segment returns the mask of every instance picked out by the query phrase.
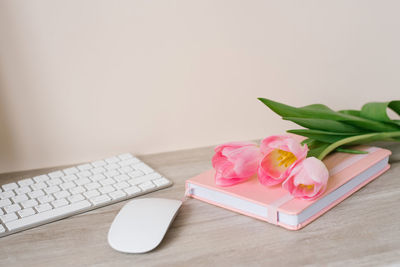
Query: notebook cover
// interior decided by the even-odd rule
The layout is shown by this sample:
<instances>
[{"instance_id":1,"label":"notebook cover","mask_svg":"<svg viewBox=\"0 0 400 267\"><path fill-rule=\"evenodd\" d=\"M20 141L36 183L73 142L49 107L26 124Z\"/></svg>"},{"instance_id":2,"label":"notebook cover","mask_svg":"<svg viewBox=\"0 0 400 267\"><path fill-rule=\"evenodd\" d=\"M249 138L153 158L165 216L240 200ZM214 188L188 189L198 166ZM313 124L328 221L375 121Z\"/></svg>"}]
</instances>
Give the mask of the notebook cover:
<instances>
[{"instance_id":1,"label":"notebook cover","mask_svg":"<svg viewBox=\"0 0 400 267\"><path fill-rule=\"evenodd\" d=\"M388 150L375 147L359 146L354 149L366 150L370 152L366 154L333 153L323 160L329 171L330 175L326 191L317 199L312 201L299 199L291 199L291 196L280 185L269 187L260 184L256 176L245 182L228 187L222 187L215 185L214 175L215 171L212 169L201 174L186 181L186 188L189 183L196 184L203 187L220 192L268 207L270 212L270 208L274 207L276 211L283 212L289 214L299 214L314 203L347 182L351 179L390 155L392 153ZM218 203L214 203L207 199L203 199L197 196L191 196L194 198L259 219L277 224L288 229L295 230L300 229L314 220L356 191L380 175L388 169L388 164L384 169L369 178L361 184L355 187L346 194L300 224L294 226L284 224L276 220L273 222L269 219L245 212L241 210L237 210L231 207L226 207Z\"/></svg>"}]
</instances>

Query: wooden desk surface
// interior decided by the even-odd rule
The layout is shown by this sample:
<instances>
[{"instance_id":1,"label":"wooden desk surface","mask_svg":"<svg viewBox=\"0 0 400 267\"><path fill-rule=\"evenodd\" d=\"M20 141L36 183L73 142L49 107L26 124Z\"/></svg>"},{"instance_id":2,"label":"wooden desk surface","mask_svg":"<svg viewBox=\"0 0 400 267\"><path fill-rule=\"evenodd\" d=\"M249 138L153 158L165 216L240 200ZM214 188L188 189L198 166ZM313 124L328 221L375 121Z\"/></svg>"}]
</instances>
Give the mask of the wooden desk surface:
<instances>
[{"instance_id":1,"label":"wooden desk surface","mask_svg":"<svg viewBox=\"0 0 400 267\"><path fill-rule=\"evenodd\" d=\"M0 239L0 266L189 266L264 265L279 266L286 265L295 266L299 265L346 266L363 265L372 266L392 264L396 266L400 263L400 164L396 160L389 171L357 192L324 215L300 231L289 231L279 227L192 199L186 201L160 246L150 253L138 255L121 254L110 248L106 239L109 227L115 216L126 201L18 233ZM143 156L139 157L175 183L172 187L143 196L146 197L158 197L176 199L181 199L184 193L184 180L212 167L210 161L213 151L211 147L190 150ZM0 183L5 183L49 171L49 169L4 175L0 175Z\"/></svg>"}]
</instances>

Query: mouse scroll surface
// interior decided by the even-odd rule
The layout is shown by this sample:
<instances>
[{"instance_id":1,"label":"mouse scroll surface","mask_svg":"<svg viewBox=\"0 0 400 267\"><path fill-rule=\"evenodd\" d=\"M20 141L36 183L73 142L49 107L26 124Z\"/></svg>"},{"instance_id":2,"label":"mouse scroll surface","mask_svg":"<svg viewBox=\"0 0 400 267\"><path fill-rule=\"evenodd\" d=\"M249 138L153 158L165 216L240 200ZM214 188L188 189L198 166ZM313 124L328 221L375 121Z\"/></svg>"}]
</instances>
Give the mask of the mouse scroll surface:
<instances>
[{"instance_id":1,"label":"mouse scroll surface","mask_svg":"<svg viewBox=\"0 0 400 267\"><path fill-rule=\"evenodd\" d=\"M129 202L122 208L115 218L110 228L108 235L108 241L111 247L120 252L133 253L142 253L150 251L159 245L182 204L182 202L178 200L163 199L157 198L144 198L142 199L136 199Z\"/></svg>"}]
</instances>

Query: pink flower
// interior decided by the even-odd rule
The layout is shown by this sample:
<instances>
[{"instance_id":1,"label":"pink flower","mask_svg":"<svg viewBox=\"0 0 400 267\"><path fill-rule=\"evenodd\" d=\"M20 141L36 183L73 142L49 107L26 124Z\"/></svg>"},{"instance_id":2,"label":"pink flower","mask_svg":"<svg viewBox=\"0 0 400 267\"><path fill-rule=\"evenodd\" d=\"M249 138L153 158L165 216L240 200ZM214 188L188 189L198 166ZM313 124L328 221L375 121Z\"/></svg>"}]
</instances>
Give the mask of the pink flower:
<instances>
[{"instance_id":1,"label":"pink flower","mask_svg":"<svg viewBox=\"0 0 400 267\"><path fill-rule=\"evenodd\" d=\"M301 198L309 200L312 200L318 197L325 191L329 176L329 172L323 162L314 157L309 157L300 162L293 167L289 176L287 180L286 179L282 185L283 187L290 192L290 194L297 198Z\"/></svg>"},{"instance_id":2,"label":"pink flower","mask_svg":"<svg viewBox=\"0 0 400 267\"><path fill-rule=\"evenodd\" d=\"M220 145L215 148L215 154L212 159L212 164L216 171L215 178L216 184L220 186L230 186L246 180L252 177L257 171L259 161L261 158L260 148L255 143L245 142L233 142Z\"/></svg>"},{"instance_id":3,"label":"pink flower","mask_svg":"<svg viewBox=\"0 0 400 267\"><path fill-rule=\"evenodd\" d=\"M265 138L261 143L261 151L264 157L260 162L258 170L258 175L260 183L267 186L270 186L282 183L289 175L292 167L298 162L306 158L308 150L307 145L302 146L299 141L292 137L284 135L277 135Z\"/></svg>"}]
</instances>

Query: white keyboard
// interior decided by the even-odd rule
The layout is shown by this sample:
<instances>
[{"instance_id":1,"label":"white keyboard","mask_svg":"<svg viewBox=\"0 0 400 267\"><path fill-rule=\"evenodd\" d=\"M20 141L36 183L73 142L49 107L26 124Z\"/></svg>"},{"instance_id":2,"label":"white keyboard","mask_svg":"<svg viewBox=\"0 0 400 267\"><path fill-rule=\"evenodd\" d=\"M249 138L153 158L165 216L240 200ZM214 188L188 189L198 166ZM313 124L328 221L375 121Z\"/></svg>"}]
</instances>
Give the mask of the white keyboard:
<instances>
[{"instance_id":1,"label":"white keyboard","mask_svg":"<svg viewBox=\"0 0 400 267\"><path fill-rule=\"evenodd\" d=\"M137 158L128 153L117 156L37 176L21 180L17 182L2 185L0 189L0 237L70 216L117 202L123 200L148 193L172 185L171 181L162 176Z\"/></svg>"}]
</instances>

